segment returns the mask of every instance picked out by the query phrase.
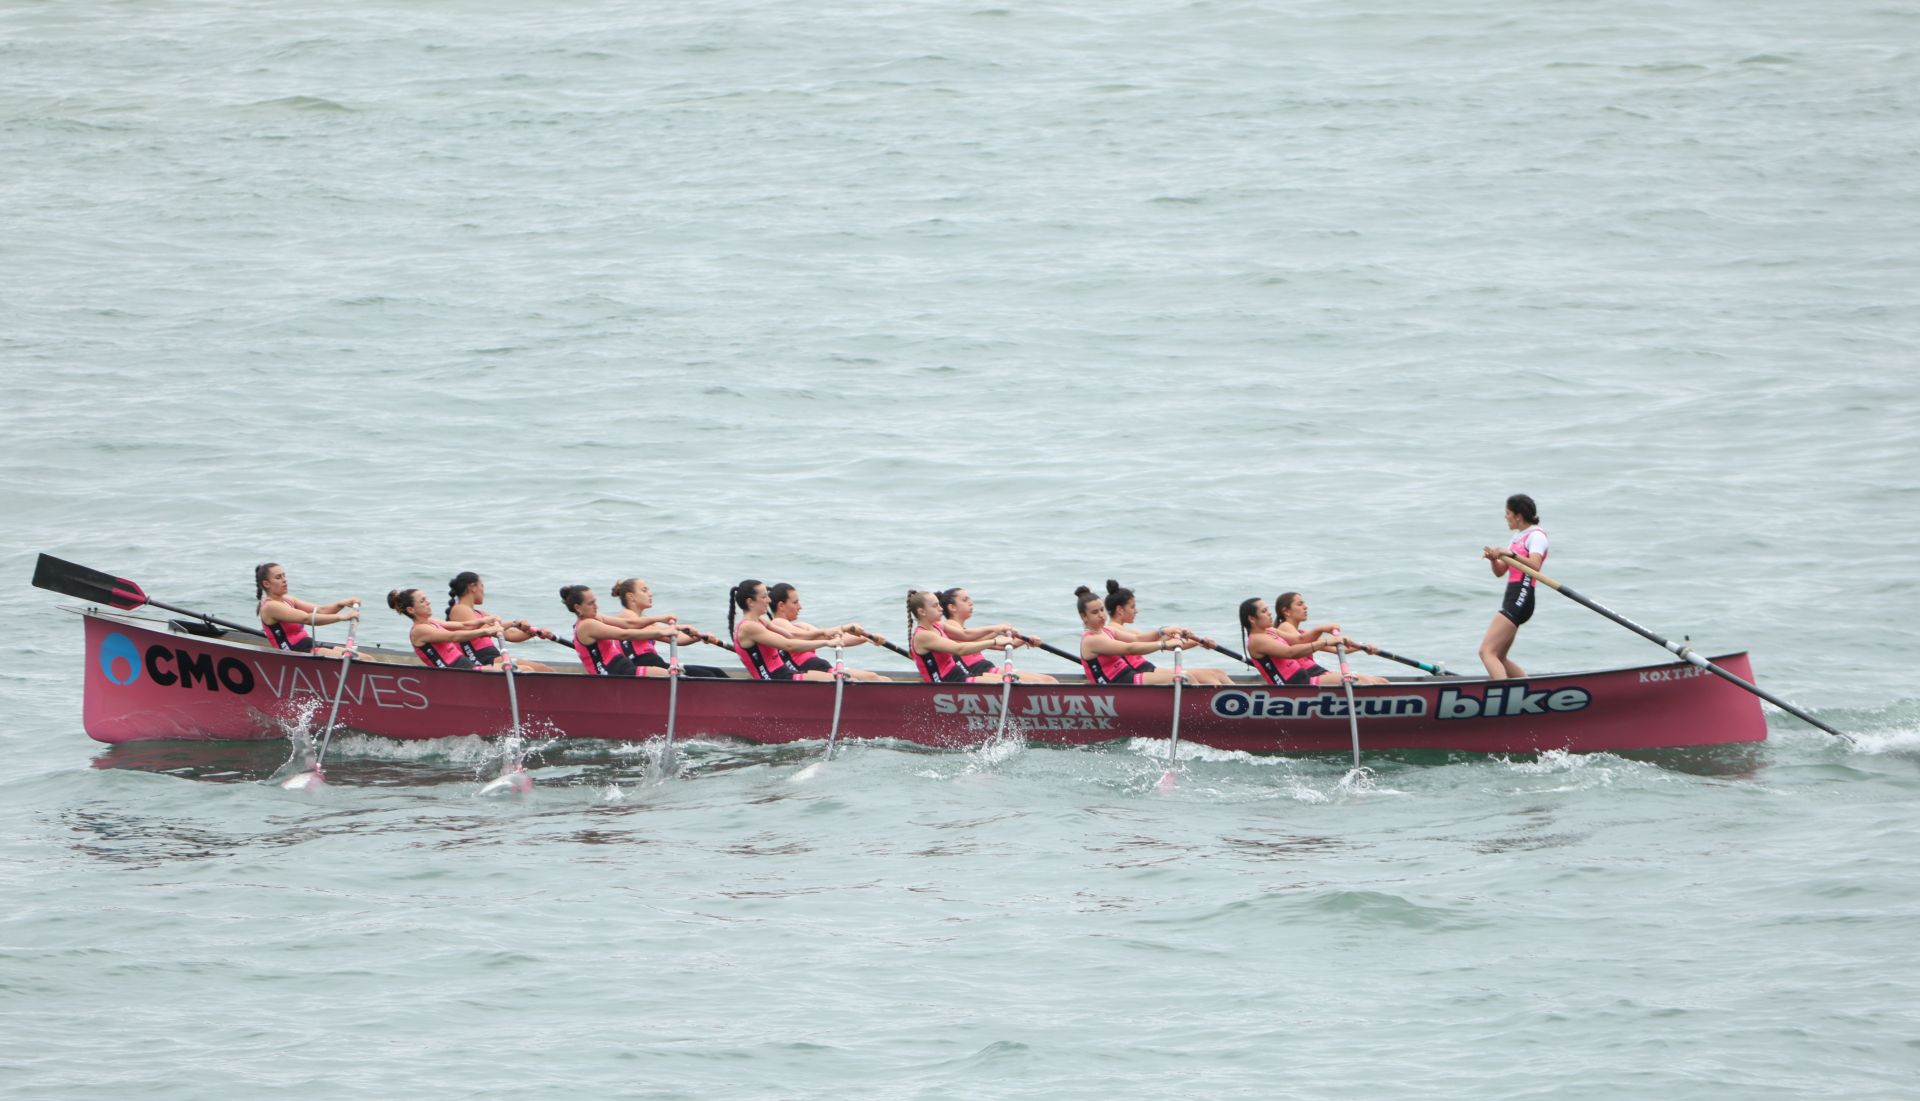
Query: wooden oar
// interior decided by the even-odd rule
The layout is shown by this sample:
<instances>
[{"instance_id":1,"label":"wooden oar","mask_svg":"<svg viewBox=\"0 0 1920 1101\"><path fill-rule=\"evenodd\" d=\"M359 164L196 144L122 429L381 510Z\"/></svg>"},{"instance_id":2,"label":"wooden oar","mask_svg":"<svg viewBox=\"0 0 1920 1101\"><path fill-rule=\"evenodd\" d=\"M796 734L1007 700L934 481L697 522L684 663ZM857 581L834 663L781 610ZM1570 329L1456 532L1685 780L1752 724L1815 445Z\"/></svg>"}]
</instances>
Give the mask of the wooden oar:
<instances>
[{"instance_id":1,"label":"wooden oar","mask_svg":"<svg viewBox=\"0 0 1920 1101\"><path fill-rule=\"evenodd\" d=\"M1174 669L1173 684L1173 709L1167 766L1156 786L1161 792L1174 788L1181 712L1182 690L1186 679L1182 659L1182 648L1175 647L1173 651Z\"/></svg>"},{"instance_id":2,"label":"wooden oar","mask_svg":"<svg viewBox=\"0 0 1920 1101\"><path fill-rule=\"evenodd\" d=\"M1354 678L1350 670L1347 658L1347 642L1343 639L1338 639L1336 646L1340 674L1348 706L1352 740L1353 766L1356 771L1360 768L1360 740L1353 691Z\"/></svg>"},{"instance_id":3,"label":"wooden oar","mask_svg":"<svg viewBox=\"0 0 1920 1101\"><path fill-rule=\"evenodd\" d=\"M663 779L674 774L673 764L675 731L677 719L677 690L683 671L677 657L678 639L677 634L669 641L669 703L665 739L660 760L660 771Z\"/></svg>"},{"instance_id":4,"label":"wooden oar","mask_svg":"<svg viewBox=\"0 0 1920 1101\"><path fill-rule=\"evenodd\" d=\"M1079 656L1049 644L1042 643L1034 644L1033 640L1023 635L1016 635L1021 641L1036 645L1038 649L1077 665L1083 665L1083 659Z\"/></svg>"},{"instance_id":5,"label":"wooden oar","mask_svg":"<svg viewBox=\"0 0 1920 1101\"><path fill-rule=\"evenodd\" d=\"M511 744L503 749L503 763L499 774L480 789L483 796L499 794L524 794L531 791L534 785L533 778L525 771L521 719L514 676L514 662L511 653L503 653L503 671L506 679L512 718Z\"/></svg>"},{"instance_id":6,"label":"wooden oar","mask_svg":"<svg viewBox=\"0 0 1920 1101\"><path fill-rule=\"evenodd\" d=\"M1855 741L1853 737L1822 722L1750 682L1704 658L1687 645L1665 638L1618 614L1538 571L1508 552L1501 552L1499 556L1538 582L1666 649L1693 666L1706 670L1768 702L1814 727L1851 743Z\"/></svg>"},{"instance_id":7,"label":"wooden oar","mask_svg":"<svg viewBox=\"0 0 1920 1101\"><path fill-rule=\"evenodd\" d=\"M38 558L32 584L38 587L80 599L125 610L132 610L147 605L190 616L211 625L263 638L266 634L256 626L250 627L172 605L148 597L138 583L41 553Z\"/></svg>"},{"instance_id":8,"label":"wooden oar","mask_svg":"<svg viewBox=\"0 0 1920 1101\"><path fill-rule=\"evenodd\" d=\"M323 736L311 768L296 774L283 781L280 786L288 790L317 790L325 785L324 760L331 738L352 659L357 652L357 628L361 620L356 616L350 623L346 643L342 655L342 667L332 700Z\"/></svg>"}]
</instances>

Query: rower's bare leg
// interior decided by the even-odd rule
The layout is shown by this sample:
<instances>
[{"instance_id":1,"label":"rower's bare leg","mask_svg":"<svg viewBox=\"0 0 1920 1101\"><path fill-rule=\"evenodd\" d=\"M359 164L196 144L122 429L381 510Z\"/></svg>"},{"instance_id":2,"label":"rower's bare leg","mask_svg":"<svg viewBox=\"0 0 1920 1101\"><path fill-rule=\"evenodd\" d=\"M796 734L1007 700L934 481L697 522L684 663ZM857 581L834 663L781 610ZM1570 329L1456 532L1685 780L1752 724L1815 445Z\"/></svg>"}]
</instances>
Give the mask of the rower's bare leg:
<instances>
[{"instance_id":1,"label":"rower's bare leg","mask_svg":"<svg viewBox=\"0 0 1920 1101\"><path fill-rule=\"evenodd\" d=\"M1490 677L1500 679L1524 677L1525 673L1517 664L1509 661L1507 655L1517 633L1517 626L1504 613L1496 612L1479 647L1479 655Z\"/></svg>"}]
</instances>

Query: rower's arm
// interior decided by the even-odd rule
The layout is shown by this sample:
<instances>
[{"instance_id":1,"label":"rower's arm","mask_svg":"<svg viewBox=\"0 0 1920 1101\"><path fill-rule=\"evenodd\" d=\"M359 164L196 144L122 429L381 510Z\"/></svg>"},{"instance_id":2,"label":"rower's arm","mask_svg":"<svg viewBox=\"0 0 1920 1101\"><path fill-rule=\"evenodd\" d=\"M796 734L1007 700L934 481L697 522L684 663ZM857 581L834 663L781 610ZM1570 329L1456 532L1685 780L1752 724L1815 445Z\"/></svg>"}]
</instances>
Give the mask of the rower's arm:
<instances>
[{"instance_id":1,"label":"rower's arm","mask_svg":"<svg viewBox=\"0 0 1920 1101\"><path fill-rule=\"evenodd\" d=\"M1146 640L1135 642L1128 642L1103 635L1096 635L1082 639L1082 647L1083 657L1089 649L1093 654L1105 656L1125 656L1150 654L1169 648L1171 644L1166 640Z\"/></svg>"}]
</instances>

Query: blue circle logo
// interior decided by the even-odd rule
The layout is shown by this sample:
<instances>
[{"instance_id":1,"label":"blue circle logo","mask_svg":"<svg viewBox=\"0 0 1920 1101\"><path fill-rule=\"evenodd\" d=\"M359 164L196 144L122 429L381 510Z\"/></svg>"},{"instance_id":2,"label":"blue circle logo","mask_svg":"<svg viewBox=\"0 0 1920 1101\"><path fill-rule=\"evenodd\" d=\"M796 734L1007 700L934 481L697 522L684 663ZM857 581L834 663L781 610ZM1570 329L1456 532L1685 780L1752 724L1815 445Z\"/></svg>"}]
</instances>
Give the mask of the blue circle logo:
<instances>
[{"instance_id":1,"label":"blue circle logo","mask_svg":"<svg viewBox=\"0 0 1920 1101\"><path fill-rule=\"evenodd\" d=\"M141 669L140 655L134 643L125 635L117 632L106 637L100 647L98 660L102 672L110 682L122 686L130 685L139 678Z\"/></svg>"}]
</instances>

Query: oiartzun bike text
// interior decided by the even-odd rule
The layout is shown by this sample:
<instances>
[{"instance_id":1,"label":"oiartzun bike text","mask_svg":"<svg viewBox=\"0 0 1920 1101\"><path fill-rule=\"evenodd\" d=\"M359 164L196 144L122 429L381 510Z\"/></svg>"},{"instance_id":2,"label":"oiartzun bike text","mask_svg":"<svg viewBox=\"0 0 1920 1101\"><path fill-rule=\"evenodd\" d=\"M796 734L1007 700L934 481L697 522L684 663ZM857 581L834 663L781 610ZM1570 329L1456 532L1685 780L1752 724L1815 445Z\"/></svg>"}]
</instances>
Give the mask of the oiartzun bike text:
<instances>
[{"instance_id":1,"label":"oiartzun bike text","mask_svg":"<svg viewBox=\"0 0 1920 1101\"><path fill-rule=\"evenodd\" d=\"M1547 691L1533 691L1524 683L1486 688L1483 693L1468 689L1444 688L1431 703L1425 695L1412 694L1356 697L1352 714L1371 718L1432 717L1442 720L1507 718L1583 711L1591 702L1591 693L1580 687L1565 687ZM1348 703L1344 695L1328 691L1309 697L1279 695L1265 690L1218 691L1210 702L1213 713L1224 718L1348 719Z\"/></svg>"}]
</instances>

